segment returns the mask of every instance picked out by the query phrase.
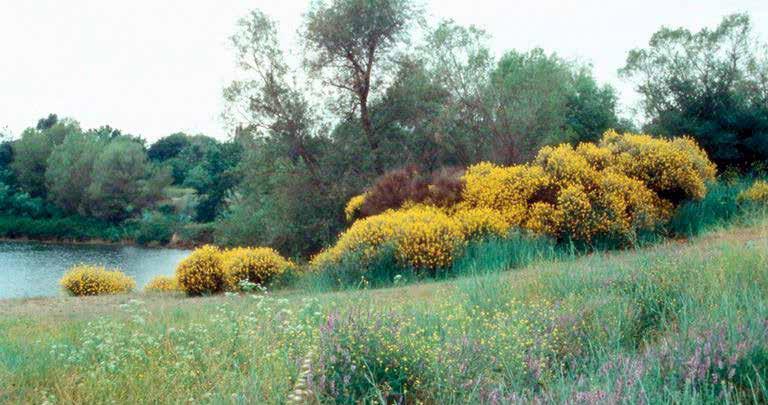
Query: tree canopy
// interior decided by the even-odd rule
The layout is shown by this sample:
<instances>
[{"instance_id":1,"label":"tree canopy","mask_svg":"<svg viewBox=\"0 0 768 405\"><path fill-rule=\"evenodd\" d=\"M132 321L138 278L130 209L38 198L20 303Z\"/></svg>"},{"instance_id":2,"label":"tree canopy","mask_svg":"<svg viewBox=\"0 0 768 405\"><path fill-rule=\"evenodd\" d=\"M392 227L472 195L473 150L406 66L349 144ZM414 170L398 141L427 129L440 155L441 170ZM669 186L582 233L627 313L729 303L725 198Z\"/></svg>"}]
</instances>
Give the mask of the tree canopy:
<instances>
[{"instance_id":1,"label":"tree canopy","mask_svg":"<svg viewBox=\"0 0 768 405\"><path fill-rule=\"evenodd\" d=\"M668 136L691 135L708 151L713 160L721 166L743 166L768 159L768 47L755 36L750 18L745 13L728 16L714 29L705 28L695 33L683 28L662 28L652 36L646 48L634 49L629 53L626 64L620 73L635 82L643 100L642 104L648 121L644 128L651 133Z\"/></svg>"}]
</instances>

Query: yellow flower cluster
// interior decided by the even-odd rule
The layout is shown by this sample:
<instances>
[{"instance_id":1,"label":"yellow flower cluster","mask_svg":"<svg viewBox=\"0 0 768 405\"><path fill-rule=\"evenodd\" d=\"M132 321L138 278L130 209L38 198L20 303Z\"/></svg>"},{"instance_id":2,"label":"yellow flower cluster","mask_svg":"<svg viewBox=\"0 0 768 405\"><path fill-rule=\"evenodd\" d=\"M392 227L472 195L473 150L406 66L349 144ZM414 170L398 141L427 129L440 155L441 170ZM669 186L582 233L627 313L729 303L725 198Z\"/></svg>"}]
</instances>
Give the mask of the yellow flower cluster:
<instances>
[{"instance_id":1,"label":"yellow flower cluster","mask_svg":"<svg viewBox=\"0 0 768 405\"><path fill-rule=\"evenodd\" d=\"M279 275L283 273L292 266L291 262L280 255L278 252L271 248L260 247L258 248L235 248L222 252L222 262L228 288L234 290L239 289L239 283L244 280L257 284L263 285L275 276Z\"/></svg>"},{"instance_id":2,"label":"yellow flower cluster","mask_svg":"<svg viewBox=\"0 0 768 405\"><path fill-rule=\"evenodd\" d=\"M221 292L225 290L235 291L240 289L239 282L246 281L256 284L264 284L274 277L283 273L295 265L273 249L264 247L250 248L235 248L227 250L221 250L215 246L207 245L193 251L191 255L182 261L176 269L176 279L181 290L190 295L209 294Z\"/></svg>"},{"instance_id":3,"label":"yellow flower cluster","mask_svg":"<svg viewBox=\"0 0 768 405\"><path fill-rule=\"evenodd\" d=\"M749 202L768 206L768 182L762 180L758 180L748 189L742 192L738 195L737 199L740 203L745 202Z\"/></svg>"},{"instance_id":4,"label":"yellow flower cluster","mask_svg":"<svg viewBox=\"0 0 768 405\"><path fill-rule=\"evenodd\" d=\"M496 236L503 237L507 235L510 229L510 224L502 215L499 211L487 208L460 208L456 212L452 214L452 218L457 222L461 229L461 233L465 239L475 239L490 236Z\"/></svg>"},{"instance_id":5,"label":"yellow flower cluster","mask_svg":"<svg viewBox=\"0 0 768 405\"><path fill-rule=\"evenodd\" d=\"M649 188L660 195L675 199L675 203L685 199L702 199L706 193L706 182L714 180L716 175L716 167L708 158L705 152L690 138L684 137L667 140L653 137L649 135L619 134L610 130L603 137L600 146L611 151L613 157L610 161L610 165L614 170L641 181Z\"/></svg>"},{"instance_id":6,"label":"yellow flower cluster","mask_svg":"<svg viewBox=\"0 0 768 405\"><path fill-rule=\"evenodd\" d=\"M463 178L465 182L462 205L468 208L487 208L499 212L510 225L519 225L526 216L527 203L534 198L537 192L546 190L552 186L552 181L542 168L535 166L525 166L521 165L505 167L483 162L468 168Z\"/></svg>"},{"instance_id":7,"label":"yellow flower cluster","mask_svg":"<svg viewBox=\"0 0 768 405\"><path fill-rule=\"evenodd\" d=\"M466 184L462 203L470 207L496 210L513 226L559 238L568 237L576 240L589 241L599 235L630 239L636 230L652 228L670 216L675 204L687 198L702 198L706 192L706 182L714 179L716 170L703 151L690 138L681 138L669 141L645 135L624 134L608 131L599 145L584 143L575 148L567 144L543 148L531 164L506 167L483 163L470 167L464 177Z\"/></svg>"},{"instance_id":8,"label":"yellow flower cluster","mask_svg":"<svg viewBox=\"0 0 768 405\"><path fill-rule=\"evenodd\" d=\"M352 222L356 218L359 213L360 209L365 202L366 197L368 196L364 193L359 195L352 197L348 202L344 209L345 217L348 222Z\"/></svg>"},{"instance_id":9,"label":"yellow flower cluster","mask_svg":"<svg viewBox=\"0 0 768 405\"><path fill-rule=\"evenodd\" d=\"M108 270L104 267L98 266L79 265L70 269L60 280L60 284L66 291L75 296L87 296L124 293L130 292L135 286L135 281L131 278L118 270Z\"/></svg>"},{"instance_id":10,"label":"yellow flower cluster","mask_svg":"<svg viewBox=\"0 0 768 405\"><path fill-rule=\"evenodd\" d=\"M395 243L398 259L402 262L419 269L436 269L448 267L452 262L455 250L464 240L461 227L455 219L438 209L430 207L416 207L393 216L399 216L398 227L400 228Z\"/></svg>"},{"instance_id":11,"label":"yellow flower cluster","mask_svg":"<svg viewBox=\"0 0 768 405\"><path fill-rule=\"evenodd\" d=\"M144 292L156 292L160 293L169 292L173 292L182 291L176 277L172 276L157 276L150 280L144 288Z\"/></svg>"},{"instance_id":12,"label":"yellow flower cluster","mask_svg":"<svg viewBox=\"0 0 768 405\"><path fill-rule=\"evenodd\" d=\"M396 248L397 257L402 263L419 268L434 269L446 267L452 262L454 250L464 241L461 223L439 208L422 205L411 205L398 210L389 210L381 214L357 220L348 230L341 234L336 245L318 254L312 259L311 264L315 268L338 262L345 254L354 252L361 254L364 260L369 259L376 255L385 244L390 244ZM471 219L468 214L465 218L468 227ZM471 225L476 229L482 225Z\"/></svg>"},{"instance_id":13,"label":"yellow flower cluster","mask_svg":"<svg viewBox=\"0 0 768 405\"><path fill-rule=\"evenodd\" d=\"M361 254L363 259L372 257L384 243L394 245L399 261L417 268L435 269L451 265L458 247L468 240L491 235L506 236L513 227L553 237L589 242L599 236L626 242L631 241L639 230L651 230L670 217L676 204L689 198L700 199L706 194L706 182L714 179L716 171L703 150L688 138L665 140L646 135L624 134L608 131L599 144L584 143L576 147L566 144L542 148L532 163L523 165L500 166L485 162L469 167L463 176L464 186L460 202L448 207L438 207L409 203L398 209L358 220L340 236L337 244L317 255L310 263L315 267L338 262L345 254L352 252ZM350 219L364 200L364 195L351 199L345 212Z\"/></svg>"},{"instance_id":14,"label":"yellow flower cluster","mask_svg":"<svg viewBox=\"0 0 768 405\"><path fill-rule=\"evenodd\" d=\"M176 277L182 290L191 295L209 294L216 293L223 291L226 286L226 279L221 252L216 246L206 245L194 251L177 266L176 273Z\"/></svg>"}]
</instances>

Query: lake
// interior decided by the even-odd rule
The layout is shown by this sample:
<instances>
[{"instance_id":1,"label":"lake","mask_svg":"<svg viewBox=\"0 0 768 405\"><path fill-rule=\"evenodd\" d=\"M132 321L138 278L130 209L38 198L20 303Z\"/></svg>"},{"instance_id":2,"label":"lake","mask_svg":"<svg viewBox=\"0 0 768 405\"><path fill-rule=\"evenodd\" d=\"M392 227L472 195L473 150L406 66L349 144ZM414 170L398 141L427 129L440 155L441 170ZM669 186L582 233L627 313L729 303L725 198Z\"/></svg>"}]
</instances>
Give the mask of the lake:
<instances>
[{"instance_id":1,"label":"lake","mask_svg":"<svg viewBox=\"0 0 768 405\"><path fill-rule=\"evenodd\" d=\"M148 281L158 275L172 275L177 264L191 252L186 250L170 249L155 249L130 246L106 245L73 245L30 242L0 242L0 299L43 296L64 295L58 283L63 274L72 266L79 264L103 265L110 268L118 268L136 280L137 290L141 290Z\"/></svg>"}]
</instances>

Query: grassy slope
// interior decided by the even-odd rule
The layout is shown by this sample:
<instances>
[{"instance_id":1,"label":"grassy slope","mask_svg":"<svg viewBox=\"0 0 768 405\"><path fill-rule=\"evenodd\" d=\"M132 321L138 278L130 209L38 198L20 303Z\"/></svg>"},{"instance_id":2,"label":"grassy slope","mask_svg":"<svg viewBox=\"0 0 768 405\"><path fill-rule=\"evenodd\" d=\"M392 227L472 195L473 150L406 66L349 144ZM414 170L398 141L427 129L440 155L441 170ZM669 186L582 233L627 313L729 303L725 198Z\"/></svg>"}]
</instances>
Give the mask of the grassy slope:
<instances>
[{"instance_id":1,"label":"grassy slope","mask_svg":"<svg viewBox=\"0 0 768 405\"><path fill-rule=\"evenodd\" d=\"M763 348L768 317L768 222L757 225L712 233L688 243L672 241L646 250L594 255L572 261L540 263L518 271L380 290L311 295L289 292L266 297L236 297L188 298L138 295L111 297L18 300L0 302L0 402L70 403L199 401L243 403L284 403L295 383L303 357L312 348L326 355L316 362L338 372L341 395L374 400L388 394L367 382L372 378L431 403L485 402L535 398L548 402L577 401L716 402L728 397L753 401L768 392L761 376L768 364ZM379 348L357 352L358 368L329 357L336 346ZM705 366L726 358L724 375L732 388L726 390L710 376L723 370ZM334 330L323 329L330 313L338 321ZM359 364L368 364L371 371L361 376Z\"/></svg>"}]
</instances>

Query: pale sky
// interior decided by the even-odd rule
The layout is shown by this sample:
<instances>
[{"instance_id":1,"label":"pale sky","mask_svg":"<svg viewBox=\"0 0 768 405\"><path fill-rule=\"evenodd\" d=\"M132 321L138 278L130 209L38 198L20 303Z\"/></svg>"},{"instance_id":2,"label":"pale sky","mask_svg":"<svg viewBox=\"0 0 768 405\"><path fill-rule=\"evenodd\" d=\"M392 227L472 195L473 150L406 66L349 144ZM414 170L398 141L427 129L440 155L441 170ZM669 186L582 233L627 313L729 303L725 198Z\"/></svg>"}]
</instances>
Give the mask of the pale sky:
<instances>
[{"instance_id":1,"label":"pale sky","mask_svg":"<svg viewBox=\"0 0 768 405\"><path fill-rule=\"evenodd\" d=\"M152 141L174 132L203 133L225 140L229 135L220 116L223 109L222 90L237 74L234 57L228 41L238 19L254 8L260 9L279 22L284 46L295 46L297 30L308 4L307 0L131 0L0 0L0 129L6 127L15 135L49 113L76 118L85 129L107 124ZM751 14L757 34L768 40L768 1L764 0L632 0L529 0L426 0L431 22L450 17L462 25L474 24L492 35L491 47L497 56L510 49L526 50L536 47L593 64L597 79L617 86L625 109L633 105L637 98L629 85L618 78L616 72L624 63L628 50L646 45L651 34L663 25L697 30L704 26L714 26L727 14L746 11Z\"/></svg>"}]
</instances>

